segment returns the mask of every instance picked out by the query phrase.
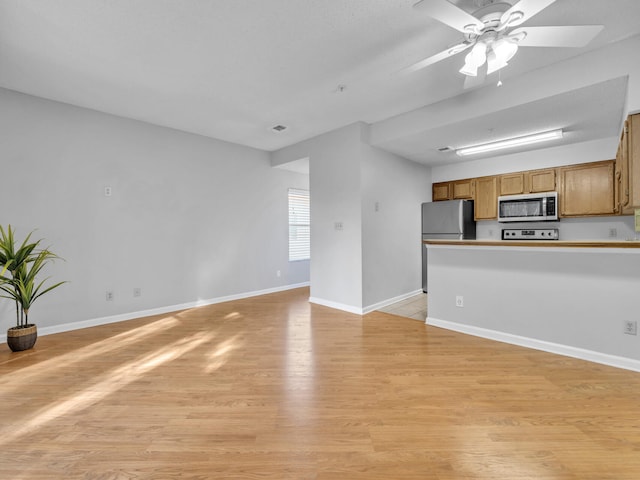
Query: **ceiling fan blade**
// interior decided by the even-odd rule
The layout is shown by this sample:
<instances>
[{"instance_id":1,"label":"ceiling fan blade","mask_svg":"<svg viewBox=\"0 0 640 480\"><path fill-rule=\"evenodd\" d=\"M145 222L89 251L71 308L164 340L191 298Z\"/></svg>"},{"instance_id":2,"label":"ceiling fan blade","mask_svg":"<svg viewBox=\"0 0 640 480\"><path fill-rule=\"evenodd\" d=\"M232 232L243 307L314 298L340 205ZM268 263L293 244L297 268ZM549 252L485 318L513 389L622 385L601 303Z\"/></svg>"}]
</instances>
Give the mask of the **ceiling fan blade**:
<instances>
[{"instance_id":1,"label":"ceiling fan blade","mask_svg":"<svg viewBox=\"0 0 640 480\"><path fill-rule=\"evenodd\" d=\"M545 8L557 0L521 0L515 4L504 13L501 18L500 23L503 28L508 27L513 27L521 24L528 20Z\"/></svg>"},{"instance_id":2,"label":"ceiling fan blade","mask_svg":"<svg viewBox=\"0 0 640 480\"><path fill-rule=\"evenodd\" d=\"M473 45L473 43L468 43L464 42L451 47L450 47L445 50L420 61L410 66L403 68L398 74L406 74L415 72L440 61L457 54L467 49Z\"/></svg>"},{"instance_id":3,"label":"ceiling fan blade","mask_svg":"<svg viewBox=\"0 0 640 480\"><path fill-rule=\"evenodd\" d=\"M589 26L553 26L523 27L510 32L509 37L518 35L522 36L523 31L526 35L516 43L520 46L541 47L581 47L586 45L603 29L603 25L591 25Z\"/></svg>"},{"instance_id":4,"label":"ceiling fan blade","mask_svg":"<svg viewBox=\"0 0 640 480\"><path fill-rule=\"evenodd\" d=\"M478 19L465 11L445 0L422 0L414 5L415 8L424 12L431 17L463 33L470 33L482 30L485 25Z\"/></svg>"}]
</instances>

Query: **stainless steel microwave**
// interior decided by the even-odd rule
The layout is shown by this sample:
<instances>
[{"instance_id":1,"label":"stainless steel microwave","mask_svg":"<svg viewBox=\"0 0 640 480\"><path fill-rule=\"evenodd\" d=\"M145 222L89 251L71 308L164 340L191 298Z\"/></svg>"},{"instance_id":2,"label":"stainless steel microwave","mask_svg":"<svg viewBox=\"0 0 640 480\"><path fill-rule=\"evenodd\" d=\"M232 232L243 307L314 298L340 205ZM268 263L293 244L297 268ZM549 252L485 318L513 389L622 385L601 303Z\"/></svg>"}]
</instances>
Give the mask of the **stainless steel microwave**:
<instances>
[{"instance_id":1,"label":"stainless steel microwave","mask_svg":"<svg viewBox=\"0 0 640 480\"><path fill-rule=\"evenodd\" d=\"M498 196L498 222L516 222L549 221L558 220L558 209L557 192L548 192L529 194Z\"/></svg>"}]
</instances>

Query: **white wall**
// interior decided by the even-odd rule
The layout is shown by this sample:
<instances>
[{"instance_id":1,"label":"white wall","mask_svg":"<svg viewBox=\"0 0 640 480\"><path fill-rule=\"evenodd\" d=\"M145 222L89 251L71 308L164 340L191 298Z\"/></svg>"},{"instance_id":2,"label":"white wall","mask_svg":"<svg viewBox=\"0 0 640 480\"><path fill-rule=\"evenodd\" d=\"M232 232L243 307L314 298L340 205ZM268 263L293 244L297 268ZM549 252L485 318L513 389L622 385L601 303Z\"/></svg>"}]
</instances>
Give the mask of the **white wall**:
<instances>
[{"instance_id":1,"label":"white wall","mask_svg":"<svg viewBox=\"0 0 640 480\"><path fill-rule=\"evenodd\" d=\"M364 124L353 124L272 153L272 164L278 165L309 156L311 228L311 247L310 288L312 301L351 311L359 311L362 306L362 240L360 203L361 187L360 146ZM343 230L335 230L335 222L342 222Z\"/></svg>"},{"instance_id":2,"label":"white wall","mask_svg":"<svg viewBox=\"0 0 640 480\"><path fill-rule=\"evenodd\" d=\"M431 197L430 169L392 154L368 146L368 125L357 123L274 152L272 156L272 164L279 165L307 157L310 165L311 223L311 301L358 313L366 312L376 305L418 291L421 287L420 204ZM342 232L335 229L335 222L342 222ZM379 211L375 212L375 202L379 203Z\"/></svg>"},{"instance_id":3,"label":"white wall","mask_svg":"<svg viewBox=\"0 0 640 480\"><path fill-rule=\"evenodd\" d=\"M363 177L362 186L363 304L366 309L378 303L421 290L422 281L421 260L421 203L431 201L431 186L430 169L416 163L370 146L363 143L362 167Z\"/></svg>"},{"instance_id":4,"label":"white wall","mask_svg":"<svg viewBox=\"0 0 640 480\"><path fill-rule=\"evenodd\" d=\"M432 173L434 182L493 175L520 171L546 168L604 160L614 159L619 140L618 136L615 138L603 139L557 147L544 148L522 153L502 155L495 157L432 167Z\"/></svg>"},{"instance_id":5,"label":"white wall","mask_svg":"<svg viewBox=\"0 0 640 480\"><path fill-rule=\"evenodd\" d=\"M508 247L464 247L429 246L429 270L430 282L428 323L464 332L640 371L640 336L623 334L623 321L637 319L635 306L640 288L640 249L616 249ZM463 296L464 308L456 307L455 296Z\"/></svg>"},{"instance_id":6,"label":"white wall","mask_svg":"<svg viewBox=\"0 0 640 480\"><path fill-rule=\"evenodd\" d=\"M46 327L254 292L309 282L308 262L289 264L287 247L288 229L287 187L308 188L308 176L272 168L266 152L49 101L0 89L0 160L2 164L0 225L12 224L21 236L32 230L67 261L58 263L48 270L55 280L69 280L68 284L41 298L32 309L31 318L40 327ZM10 327L14 319L10 301L0 301L1 327ZM106 302L105 291L113 290L115 301ZM103 188L111 185L114 195L105 198ZM133 287L142 288L142 297L133 298Z\"/></svg>"}]
</instances>

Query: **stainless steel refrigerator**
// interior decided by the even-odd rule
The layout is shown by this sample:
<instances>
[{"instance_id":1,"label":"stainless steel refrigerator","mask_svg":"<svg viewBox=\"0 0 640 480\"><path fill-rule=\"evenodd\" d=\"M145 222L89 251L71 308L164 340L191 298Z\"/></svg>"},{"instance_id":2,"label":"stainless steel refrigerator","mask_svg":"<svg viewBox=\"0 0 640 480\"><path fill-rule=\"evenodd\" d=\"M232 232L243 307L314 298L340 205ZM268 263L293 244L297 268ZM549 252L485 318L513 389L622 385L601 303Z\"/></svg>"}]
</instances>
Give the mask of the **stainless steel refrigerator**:
<instances>
[{"instance_id":1,"label":"stainless steel refrigerator","mask_svg":"<svg viewBox=\"0 0 640 480\"><path fill-rule=\"evenodd\" d=\"M422 204L422 239L476 239L476 224L474 218L474 202L471 200L452 200L448 201L429 202ZM422 250L422 277L423 291L427 293L427 247L423 243Z\"/></svg>"}]
</instances>

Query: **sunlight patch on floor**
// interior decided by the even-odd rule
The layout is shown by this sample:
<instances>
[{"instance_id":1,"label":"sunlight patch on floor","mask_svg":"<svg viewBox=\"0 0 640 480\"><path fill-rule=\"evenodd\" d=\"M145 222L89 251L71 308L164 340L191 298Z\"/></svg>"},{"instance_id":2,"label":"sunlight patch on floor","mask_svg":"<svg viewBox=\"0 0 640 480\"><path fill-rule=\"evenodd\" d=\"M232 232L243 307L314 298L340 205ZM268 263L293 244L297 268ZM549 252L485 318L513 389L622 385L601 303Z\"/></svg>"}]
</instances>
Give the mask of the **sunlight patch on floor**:
<instances>
[{"instance_id":1,"label":"sunlight patch on floor","mask_svg":"<svg viewBox=\"0 0 640 480\"><path fill-rule=\"evenodd\" d=\"M204 369L205 373L210 373L222 367L226 362L231 352L241 347L242 343L238 339L240 335L239 334L218 344L214 351L210 352L207 356L208 362Z\"/></svg>"},{"instance_id":2,"label":"sunlight patch on floor","mask_svg":"<svg viewBox=\"0 0 640 480\"><path fill-rule=\"evenodd\" d=\"M115 350L132 345L155 333L162 332L179 325L181 321L173 317L168 317L143 326L129 330L106 339L69 352L54 358L3 375L0 381L1 393L8 393L36 381L40 378L47 378L52 371L83 362L91 358L105 355Z\"/></svg>"},{"instance_id":3,"label":"sunlight patch on floor","mask_svg":"<svg viewBox=\"0 0 640 480\"><path fill-rule=\"evenodd\" d=\"M137 380L145 374L162 365L178 358L213 338L213 333L200 332L177 341L109 372L98 378L96 382L77 394L46 406L35 412L29 414L24 418L13 418L11 424L7 425L0 435L0 446L9 443L24 435L31 433L48 423L59 418L84 409L96 403L107 396Z\"/></svg>"}]
</instances>

